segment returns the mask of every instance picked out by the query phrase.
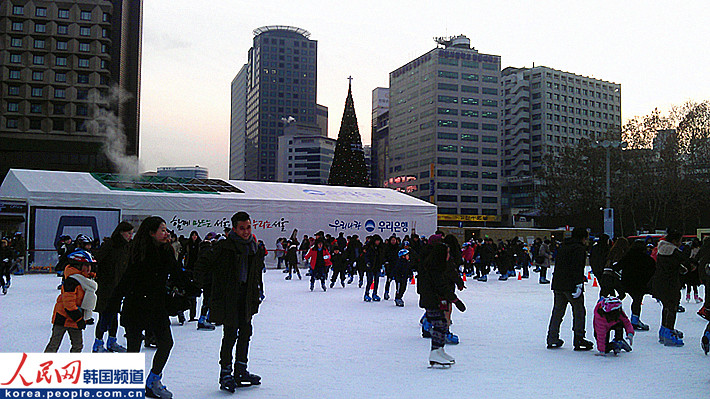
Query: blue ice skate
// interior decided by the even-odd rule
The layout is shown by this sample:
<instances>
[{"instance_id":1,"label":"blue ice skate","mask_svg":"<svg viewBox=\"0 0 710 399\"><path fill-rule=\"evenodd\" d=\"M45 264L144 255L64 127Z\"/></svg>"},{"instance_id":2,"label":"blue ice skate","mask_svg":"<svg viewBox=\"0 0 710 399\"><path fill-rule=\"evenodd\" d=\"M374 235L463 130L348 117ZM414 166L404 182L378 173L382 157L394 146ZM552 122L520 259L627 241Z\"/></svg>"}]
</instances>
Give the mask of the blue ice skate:
<instances>
[{"instance_id":1,"label":"blue ice skate","mask_svg":"<svg viewBox=\"0 0 710 399\"><path fill-rule=\"evenodd\" d=\"M367 302L371 302L372 298L367 294L365 294L364 297L364 301Z\"/></svg>"},{"instance_id":2,"label":"blue ice skate","mask_svg":"<svg viewBox=\"0 0 710 399\"><path fill-rule=\"evenodd\" d=\"M459 344L459 337L456 335L450 332L446 334L446 344L451 345L455 345Z\"/></svg>"}]
</instances>

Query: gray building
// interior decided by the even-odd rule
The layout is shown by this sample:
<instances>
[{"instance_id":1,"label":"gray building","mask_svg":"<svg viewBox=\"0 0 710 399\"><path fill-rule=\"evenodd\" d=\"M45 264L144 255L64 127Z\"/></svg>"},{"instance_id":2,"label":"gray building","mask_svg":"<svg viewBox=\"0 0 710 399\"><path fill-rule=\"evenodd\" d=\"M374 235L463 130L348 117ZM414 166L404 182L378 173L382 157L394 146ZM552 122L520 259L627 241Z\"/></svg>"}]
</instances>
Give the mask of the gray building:
<instances>
[{"instance_id":1,"label":"gray building","mask_svg":"<svg viewBox=\"0 0 710 399\"><path fill-rule=\"evenodd\" d=\"M442 221L497 221L501 215L500 158L500 136L502 96L500 82L500 56L483 54L470 46L470 40L462 35L457 37L436 39L439 46L390 73L389 148L387 180L406 185L406 191L417 197L428 200L432 194Z\"/></svg>"},{"instance_id":2,"label":"gray building","mask_svg":"<svg viewBox=\"0 0 710 399\"><path fill-rule=\"evenodd\" d=\"M372 91L372 110L371 145L370 176L370 183L372 187L383 187L386 179L387 171L387 162L389 139L389 89L378 87Z\"/></svg>"},{"instance_id":3,"label":"gray building","mask_svg":"<svg viewBox=\"0 0 710 399\"><path fill-rule=\"evenodd\" d=\"M277 164L278 138L283 135L286 124L290 120L313 125L317 124L316 99L317 75L317 41L310 39L310 33L303 29L287 26L266 26L254 30L253 46L249 51L245 73L244 92L245 104L244 151L244 178L248 180L277 181ZM230 172L239 168L240 149L232 149L230 157ZM231 147L241 146L241 131L233 131ZM238 75L232 87L242 84ZM233 121L231 126L236 126L242 122ZM235 172L236 177L241 172Z\"/></svg>"},{"instance_id":4,"label":"gray building","mask_svg":"<svg viewBox=\"0 0 710 399\"><path fill-rule=\"evenodd\" d=\"M246 86L248 65L245 64L236 75L231 84L231 104L230 127L230 148L229 171L229 178L233 180L245 180L245 157L246 135Z\"/></svg>"},{"instance_id":5,"label":"gray building","mask_svg":"<svg viewBox=\"0 0 710 399\"><path fill-rule=\"evenodd\" d=\"M118 154L137 157L139 145L139 118L142 6L142 0L85 0L59 1L19 0L0 3L0 93L0 176L4 177L9 168L17 168L101 172L117 171L118 165L111 162L104 152L105 145L119 143L114 149ZM92 129L89 124L100 116L110 116L99 129Z\"/></svg>"},{"instance_id":6,"label":"gray building","mask_svg":"<svg viewBox=\"0 0 710 399\"><path fill-rule=\"evenodd\" d=\"M621 128L621 88L619 84L557 70L547 67L539 66L531 68L505 68L502 72L502 86L505 98L502 168L505 180L504 205L506 212L514 216L518 214L534 215L534 209L539 207L539 182L534 177L536 171L541 167L545 154L557 154L562 147L578 144L582 139L595 140L609 131L619 132Z\"/></svg>"},{"instance_id":7,"label":"gray building","mask_svg":"<svg viewBox=\"0 0 710 399\"><path fill-rule=\"evenodd\" d=\"M205 167L195 166L193 167L158 167L156 175L159 176L179 178L202 179L209 179L209 170Z\"/></svg>"},{"instance_id":8,"label":"gray building","mask_svg":"<svg viewBox=\"0 0 710 399\"><path fill-rule=\"evenodd\" d=\"M281 182L316 184L327 184L331 165L333 160L336 140L324 136L318 126L306 124L292 123L285 130L284 136L279 137L278 164L278 171L277 180Z\"/></svg>"}]
</instances>

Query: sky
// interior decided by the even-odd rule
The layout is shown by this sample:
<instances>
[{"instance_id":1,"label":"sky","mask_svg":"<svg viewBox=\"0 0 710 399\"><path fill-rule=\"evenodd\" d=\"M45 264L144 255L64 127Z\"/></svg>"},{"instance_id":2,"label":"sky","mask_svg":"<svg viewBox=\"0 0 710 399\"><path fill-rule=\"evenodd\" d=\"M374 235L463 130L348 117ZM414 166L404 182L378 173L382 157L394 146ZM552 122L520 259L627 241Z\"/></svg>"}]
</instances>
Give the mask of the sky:
<instances>
[{"instance_id":1,"label":"sky","mask_svg":"<svg viewBox=\"0 0 710 399\"><path fill-rule=\"evenodd\" d=\"M247 59L247 53L252 44L254 28L269 25L287 25L307 29L318 43L318 83L317 102L329 108L329 137L337 138L347 92L348 76L352 76L353 93L360 132L364 144L370 144L371 94L376 87L387 87L390 72L436 47L433 37L465 34L479 53L501 55L502 68L544 66L621 84L623 121L650 113L655 107L663 110L690 100L701 101L710 99L710 80L706 75L710 54L706 51L710 28L705 19L710 11L708 0L691 0L675 3L631 0L619 1L574 2L553 0L509 1L450 0L445 3L419 0L359 1L238 1L144 0L141 84L140 157L141 171L154 170L159 166L201 166L209 168L211 178L228 178L229 155L230 83Z\"/></svg>"}]
</instances>

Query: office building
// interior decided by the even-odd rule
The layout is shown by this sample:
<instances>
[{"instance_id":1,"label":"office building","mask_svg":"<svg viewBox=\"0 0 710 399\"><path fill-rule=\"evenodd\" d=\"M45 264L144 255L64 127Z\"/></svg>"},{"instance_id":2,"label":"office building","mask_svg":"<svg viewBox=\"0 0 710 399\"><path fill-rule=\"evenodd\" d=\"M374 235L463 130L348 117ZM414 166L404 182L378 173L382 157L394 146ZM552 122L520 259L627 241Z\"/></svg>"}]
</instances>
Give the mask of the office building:
<instances>
[{"instance_id":1,"label":"office building","mask_svg":"<svg viewBox=\"0 0 710 399\"><path fill-rule=\"evenodd\" d=\"M389 89L380 87L373 90L372 96L371 154L370 173L371 187L383 187L387 169L387 162L389 139Z\"/></svg>"},{"instance_id":2,"label":"office building","mask_svg":"<svg viewBox=\"0 0 710 399\"><path fill-rule=\"evenodd\" d=\"M119 0L27 1L3 1L0 5L0 38L4 44L0 49L0 140L4 144L0 150L0 177L4 177L9 168L17 168L101 172L118 171L115 156L109 159L103 150L107 144L122 143L111 152L118 157L137 157L139 142L139 117L142 1ZM109 116L95 129L99 114Z\"/></svg>"},{"instance_id":3,"label":"office building","mask_svg":"<svg viewBox=\"0 0 710 399\"><path fill-rule=\"evenodd\" d=\"M317 78L317 41L310 39L310 33L303 29L287 26L266 26L254 30L253 46L249 49L247 66L242 68L232 83L232 126L230 148L230 176L241 176L239 163L243 161L244 179L248 180L277 181L277 164L278 138L283 135L287 124L294 122L316 125L326 109L322 108L317 112L316 96ZM242 92L244 96L244 128L241 128L241 111L234 109L234 103L241 103ZM242 141L244 150L243 158L241 155Z\"/></svg>"},{"instance_id":4,"label":"office building","mask_svg":"<svg viewBox=\"0 0 710 399\"><path fill-rule=\"evenodd\" d=\"M405 186L404 190L417 197L437 203L441 224L456 223L498 222L501 210L500 163L500 137L502 94L500 87L501 56L480 53L470 46L470 40L462 35L457 37L436 39L439 46L390 73L389 102L389 151L386 180Z\"/></svg>"},{"instance_id":5,"label":"office building","mask_svg":"<svg viewBox=\"0 0 710 399\"><path fill-rule=\"evenodd\" d=\"M184 178L193 179L209 179L209 170L205 167L195 166L193 167L158 167L156 175L162 177Z\"/></svg>"},{"instance_id":6,"label":"office building","mask_svg":"<svg viewBox=\"0 0 710 399\"><path fill-rule=\"evenodd\" d=\"M231 96L230 137L230 149L229 178L232 180L245 180L245 157L246 135L246 85L248 65L245 64L236 75L231 84Z\"/></svg>"},{"instance_id":7,"label":"office building","mask_svg":"<svg viewBox=\"0 0 710 399\"><path fill-rule=\"evenodd\" d=\"M284 135L278 138L278 168L277 181L284 182L315 184L327 184L336 144L336 140L324 136L318 126L307 124L291 123L284 130Z\"/></svg>"},{"instance_id":8,"label":"office building","mask_svg":"<svg viewBox=\"0 0 710 399\"><path fill-rule=\"evenodd\" d=\"M618 133L621 128L621 88L619 84L537 65L531 68L505 68L502 72L502 84L505 100L502 168L505 181L504 199L507 216L523 215L535 217L535 209L539 209L540 194L539 190L540 182L535 179L535 172L542 167L545 154L557 154L563 146L577 145L582 139L595 140L610 131Z\"/></svg>"}]
</instances>

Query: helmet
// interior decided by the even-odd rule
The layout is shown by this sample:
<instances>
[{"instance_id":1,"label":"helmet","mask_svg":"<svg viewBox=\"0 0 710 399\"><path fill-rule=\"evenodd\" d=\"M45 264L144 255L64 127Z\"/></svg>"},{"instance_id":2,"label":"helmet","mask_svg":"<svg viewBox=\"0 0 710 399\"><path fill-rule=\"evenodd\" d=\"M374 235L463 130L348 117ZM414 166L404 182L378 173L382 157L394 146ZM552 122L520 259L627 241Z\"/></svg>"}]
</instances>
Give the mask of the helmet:
<instances>
[{"instance_id":1,"label":"helmet","mask_svg":"<svg viewBox=\"0 0 710 399\"><path fill-rule=\"evenodd\" d=\"M399 249L398 256L401 257L402 257L408 254L409 254L409 250L405 249L401 249L400 251Z\"/></svg>"},{"instance_id":2,"label":"helmet","mask_svg":"<svg viewBox=\"0 0 710 399\"><path fill-rule=\"evenodd\" d=\"M608 313L621 308L622 306L622 301L615 297L605 297L607 298L602 298L602 303L601 307L604 312Z\"/></svg>"},{"instance_id":3,"label":"helmet","mask_svg":"<svg viewBox=\"0 0 710 399\"><path fill-rule=\"evenodd\" d=\"M79 234L76 238L75 241L77 245L89 244L93 243L93 239L92 238L88 236L83 234Z\"/></svg>"},{"instance_id":4,"label":"helmet","mask_svg":"<svg viewBox=\"0 0 710 399\"><path fill-rule=\"evenodd\" d=\"M68 256L68 260L72 263L78 264L89 263L94 263L96 262L92 255L88 252L84 250L77 250L72 253Z\"/></svg>"},{"instance_id":5,"label":"helmet","mask_svg":"<svg viewBox=\"0 0 710 399\"><path fill-rule=\"evenodd\" d=\"M405 241L401 244L405 247L410 246L410 242L409 241Z\"/></svg>"}]
</instances>

